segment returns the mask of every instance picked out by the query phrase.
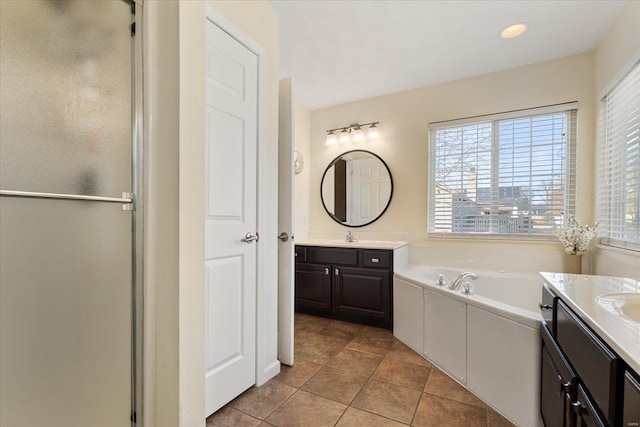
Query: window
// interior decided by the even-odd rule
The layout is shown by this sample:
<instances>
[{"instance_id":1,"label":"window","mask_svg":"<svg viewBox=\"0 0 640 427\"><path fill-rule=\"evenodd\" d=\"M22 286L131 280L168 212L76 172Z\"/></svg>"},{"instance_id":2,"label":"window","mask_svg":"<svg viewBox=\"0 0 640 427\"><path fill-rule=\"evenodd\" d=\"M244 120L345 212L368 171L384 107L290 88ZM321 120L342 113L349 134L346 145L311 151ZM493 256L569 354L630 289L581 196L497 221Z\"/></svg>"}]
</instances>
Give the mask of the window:
<instances>
[{"instance_id":1,"label":"window","mask_svg":"<svg viewBox=\"0 0 640 427\"><path fill-rule=\"evenodd\" d=\"M603 238L602 243L640 250L640 62L636 62L629 73L602 99L600 107L598 145L598 187L597 216L601 223L598 234Z\"/></svg>"},{"instance_id":2,"label":"window","mask_svg":"<svg viewBox=\"0 0 640 427\"><path fill-rule=\"evenodd\" d=\"M430 132L429 235L478 234L482 235L535 236L555 235L556 226L563 224L565 213L573 213L575 202L575 149L576 103L484 117L477 119L430 124Z\"/></svg>"}]
</instances>

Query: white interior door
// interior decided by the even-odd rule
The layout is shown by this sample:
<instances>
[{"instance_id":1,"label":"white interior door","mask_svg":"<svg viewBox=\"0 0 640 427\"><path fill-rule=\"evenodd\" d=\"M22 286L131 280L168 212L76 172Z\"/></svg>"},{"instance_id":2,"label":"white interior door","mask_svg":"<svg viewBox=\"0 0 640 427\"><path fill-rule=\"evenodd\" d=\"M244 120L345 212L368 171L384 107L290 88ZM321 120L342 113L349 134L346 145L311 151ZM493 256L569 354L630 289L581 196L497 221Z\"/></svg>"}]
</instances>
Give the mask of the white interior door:
<instances>
[{"instance_id":1,"label":"white interior door","mask_svg":"<svg viewBox=\"0 0 640 427\"><path fill-rule=\"evenodd\" d=\"M351 171L347 176L351 178L352 198L352 215L351 219L353 223L362 224L370 222L381 210L381 201L387 202L391 192L391 187L388 174L385 166L380 163L376 158L371 159L360 159L351 161Z\"/></svg>"},{"instance_id":2,"label":"white interior door","mask_svg":"<svg viewBox=\"0 0 640 427\"><path fill-rule=\"evenodd\" d=\"M294 301L294 288L293 284L294 276L294 244L292 236L294 225L293 181L294 175L293 160L294 104L292 78L281 79L279 86L279 198L278 229L281 237L278 244L278 353L280 362L292 366L294 361L294 332L293 323Z\"/></svg>"},{"instance_id":3,"label":"white interior door","mask_svg":"<svg viewBox=\"0 0 640 427\"><path fill-rule=\"evenodd\" d=\"M205 235L206 305L206 416L211 414L255 383L256 373L256 293L257 241L250 237L257 235L257 121L258 63L256 55L213 23L207 20L206 27L206 204Z\"/></svg>"}]
</instances>

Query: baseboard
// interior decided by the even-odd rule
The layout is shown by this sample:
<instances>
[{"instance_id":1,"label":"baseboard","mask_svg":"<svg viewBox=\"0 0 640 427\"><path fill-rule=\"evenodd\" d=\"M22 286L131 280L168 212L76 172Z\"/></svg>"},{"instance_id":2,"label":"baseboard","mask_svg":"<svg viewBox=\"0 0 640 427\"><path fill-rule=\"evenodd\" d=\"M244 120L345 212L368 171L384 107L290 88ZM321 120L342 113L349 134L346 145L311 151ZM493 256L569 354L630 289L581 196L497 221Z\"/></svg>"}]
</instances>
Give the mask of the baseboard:
<instances>
[{"instance_id":1,"label":"baseboard","mask_svg":"<svg viewBox=\"0 0 640 427\"><path fill-rule=\"evenodd\" d=\"M256 383L256 386L261 386L272 378L279 374L281 369L281 363L277 360L265 368L263 375L257 380L260 381Z\"/></svg>"}]
</instances>

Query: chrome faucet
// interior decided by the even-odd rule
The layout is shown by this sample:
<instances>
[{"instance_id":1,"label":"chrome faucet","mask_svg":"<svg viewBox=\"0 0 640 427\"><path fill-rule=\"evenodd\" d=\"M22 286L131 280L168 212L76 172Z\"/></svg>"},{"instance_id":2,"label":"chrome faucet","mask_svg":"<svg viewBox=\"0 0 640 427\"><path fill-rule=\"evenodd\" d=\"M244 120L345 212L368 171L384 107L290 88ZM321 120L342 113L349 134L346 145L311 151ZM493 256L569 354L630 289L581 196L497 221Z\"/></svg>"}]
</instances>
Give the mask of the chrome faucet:
<instances>
[{"instance_id":1,"label":"chrome faucet","mask_svg":"<svg viewBox=\"0 0 640 427\"><path fill-rule=\"evenodd\" d=\"M357 242L357 240L354 235L353 235L351 231L349 231L346 236L345 241L348 242Z\"/></svg>"},{"instance_id":2,"label":"chrome faucet","mask_svg":"<svg viewBox=\"0 0 640 427\"><path fill-rule=\"evenodd\" d=\"M449 289L455 291L457 290L466 278L470 278L474 280L478 278L477 274L470 272L463 272L452 281L449 286Z\"/></svg>"}]
</instances>

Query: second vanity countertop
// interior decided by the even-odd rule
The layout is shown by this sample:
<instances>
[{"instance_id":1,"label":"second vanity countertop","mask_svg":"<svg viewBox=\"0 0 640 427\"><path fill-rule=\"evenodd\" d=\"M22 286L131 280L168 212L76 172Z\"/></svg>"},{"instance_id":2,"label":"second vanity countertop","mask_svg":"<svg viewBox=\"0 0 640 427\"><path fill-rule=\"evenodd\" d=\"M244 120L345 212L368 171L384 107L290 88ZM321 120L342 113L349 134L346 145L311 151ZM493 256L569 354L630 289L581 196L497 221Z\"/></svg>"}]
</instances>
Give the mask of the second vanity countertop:
<instances>
[{"instance_id":1,"label":"second vanity countertop","mask_svg":"<svg viewBox=\"0 0 640 427\"><path fill-rule=\"evenodd\" d=\"M640 282L632 279L625 278L542 272L540 273L558 296L587 324L632 368L640 374L640 324L626 317L613 305L609 301L608 295L627 293L636 294L640 293Z\"/></svg>"},{"instance_id":2,"label":"second vanity countertop","mask_svg":"<svg viewBox=\"0 0 640 427\"><path fill-rule=\"evenodd\" d=\"M296 245L310 246L333 247L358 248L365 249L379 249L394 250L408 245L408 242L388 241L359 240L355 242L348 242L344 240L334 239L303 239L294 241Z\"/></svg>"}]
</instances>

